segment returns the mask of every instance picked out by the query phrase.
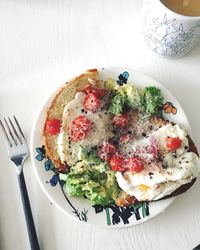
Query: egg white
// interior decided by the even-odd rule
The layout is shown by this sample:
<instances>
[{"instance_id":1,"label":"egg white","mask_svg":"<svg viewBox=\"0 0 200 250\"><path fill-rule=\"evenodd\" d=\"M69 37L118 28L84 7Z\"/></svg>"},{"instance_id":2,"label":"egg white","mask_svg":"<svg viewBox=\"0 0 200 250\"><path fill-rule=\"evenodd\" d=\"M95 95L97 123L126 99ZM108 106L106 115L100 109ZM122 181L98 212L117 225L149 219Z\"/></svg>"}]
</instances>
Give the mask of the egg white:
<instances>
[{"instance_id":1,"label":"egg white","mask_svg":"<svg viewBox=\"0 0 200 250\"><path fill-rule=\"evenodd\" d=\"M94 113L89 111L83 113L83 104L86 94L82 92L78 92L73 100L67 104L64 110L63 114L62 123L62 127L57 141L58 149L58 153L60 157L62 163L66 162L70 166L74 164L78 159L78 153L81 145L89 148L100 145L106 140L113 137L111 121L107 112L99 110ZM84 115L93 123L92 128L88 133L85 138L86 139L76 142L70 141L68 130L73 120L80 115Z\"/></svg>"},{"instance_id":2,"label":"egg white","mask_svg":"<svg viewBox=\"0 0 200 250\"><path fill-rule=\"evenodd\" d=\"M153 136L161 146L167 136L172 137L178 137L182 140L182 144L180 148L176 150L176 159L171 152L165 152L163 162L168 168L145 168L141 172L137 173L125 172L126 173L117 172L116 175L117 181L121 189L130 195L135 196L139 201L150 200L156 200L170 194L182 185L189 182L194 178L198 176L200 172L200 164L198 156L192 152L187 152L188 142L187 136L186 132L177 125L173 126L170 123L155 131L149 136ZM148 138L145 138L134 142L131 149L134 150L135 147L139 145L144 145L148 143ZM144 185L147 188L142 188L140 187Z\"/></svg>"}]
</instances>

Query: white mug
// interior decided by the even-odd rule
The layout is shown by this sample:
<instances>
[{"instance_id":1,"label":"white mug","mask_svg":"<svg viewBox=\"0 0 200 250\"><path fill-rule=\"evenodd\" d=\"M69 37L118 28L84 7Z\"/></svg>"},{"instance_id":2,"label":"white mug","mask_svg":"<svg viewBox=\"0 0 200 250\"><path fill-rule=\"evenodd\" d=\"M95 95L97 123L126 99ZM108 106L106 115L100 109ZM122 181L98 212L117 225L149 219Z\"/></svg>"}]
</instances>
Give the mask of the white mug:
<instances>
[{"instance_id":1,"label":"white mug","mask_svg":"<svg viewBox=\"0 0 200 250\"><path fill-rule=\"evenodd\" d=\"M143 30L145 42L150 49L160 55L170 57L176 57L185 55L188 52L199 42L200 38L200 16L186 16L176 13L168 8L159 0L144 0L143 5Z\"/></svg>"}]
</instances>

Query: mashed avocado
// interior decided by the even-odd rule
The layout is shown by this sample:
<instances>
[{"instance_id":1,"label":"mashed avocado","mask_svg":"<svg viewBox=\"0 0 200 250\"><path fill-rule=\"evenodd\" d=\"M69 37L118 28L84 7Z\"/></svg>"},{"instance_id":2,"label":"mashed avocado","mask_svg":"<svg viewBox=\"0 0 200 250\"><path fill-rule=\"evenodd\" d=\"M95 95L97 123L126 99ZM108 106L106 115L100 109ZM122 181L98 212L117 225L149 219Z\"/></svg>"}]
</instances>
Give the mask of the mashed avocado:
<instances>
[{"instance_id":1,"label":"mashed avocado","mask_svg":"<svg viewBox=\"0 0 200 250\"><path fill-rule=\"evenodd\" d=\"M70 168L70 172L67 174L59 174L60 179L65 182L63 188L65 193L71 196L80 196L85 197L91 201L93 205L98 204L105 205L114 203L114 202L117 197L119 193L119 189L118 185L116 181L115 172L110 170L106 163L102 162L100 158L98 158L94 151L90 150L90 151L85 148L81 147L79 154L79 161Z\"/></svg>"}]
</instances>

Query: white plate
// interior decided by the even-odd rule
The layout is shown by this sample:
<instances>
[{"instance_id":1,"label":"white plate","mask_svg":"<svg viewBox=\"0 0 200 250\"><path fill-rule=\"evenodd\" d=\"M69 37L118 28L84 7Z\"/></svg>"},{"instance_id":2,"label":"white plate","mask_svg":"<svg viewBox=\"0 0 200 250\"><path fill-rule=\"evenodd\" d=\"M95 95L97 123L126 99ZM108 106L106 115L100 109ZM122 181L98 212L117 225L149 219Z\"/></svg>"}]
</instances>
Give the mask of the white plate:
<instances>
[{"instance_id":1,"label":"white plate","mask_svg":"<svg viewBox=\"0 0 200 250\"><path fill-rule=\"evenodd\" d=\"M174 198L164 200L150 203L145 203L138 206L133 206L126 208L120 208L114 205L113 206L105 207L99 206L93 207L88 200L81 198L69 197L64 195L57 176L51 169L51 161L46 158L42 148L43 142L41 136L46 114L46 110L57 91L56 90L41 108L35 122L32 130L31 143L31 155L35 173L38 181L45 193L51 201L53 203L62 211L69 216L74 219L81 222L92 224L102 227L113 228L121 228L136 225L147 221L162 212L173 202ZM169 120L176 122L185 128L191 134L190 126L187 118L182 108L175 98L161 85L156 81L143 74L131 69L123 68L110 68L102 68L98 69L100 74L100 79L105 80L109 77L116 79L120 79L117 77L124 72L129 72L124 74L125 78L128 76L128 83L134 83L135 87L142 88L152 85L159 87L166 101L170 102L177 110L176 114L171 113L166 115Z\"/></svg>"}]
</instances>

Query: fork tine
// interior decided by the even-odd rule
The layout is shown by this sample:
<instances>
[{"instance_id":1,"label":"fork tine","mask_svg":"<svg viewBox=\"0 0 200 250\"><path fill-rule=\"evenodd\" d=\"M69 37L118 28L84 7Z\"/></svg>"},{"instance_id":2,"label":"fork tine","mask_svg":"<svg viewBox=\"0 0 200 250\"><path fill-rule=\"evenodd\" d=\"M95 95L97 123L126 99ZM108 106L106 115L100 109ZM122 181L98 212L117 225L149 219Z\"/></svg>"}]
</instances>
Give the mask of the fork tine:
<instances>
[{"instance_id":1,"label":"fork tine","mask_svg":"<svg viewBox=\"0 0 200 250\"><path fill-rule=\"evenodd\" d=\"M4 133L6 137L10 147L12 147L12 144L9 138L5 128L3 125L2 121L0 119L0 124Z\"/></svg>"},{"instance_id":2,"label":"fork tine","mask_svg":"<svg viewBox=\"0 0 200 250\"><path fill-rule=\"evenodd\" d=\"M25 139L25 137L19 124L15 116L13 116L17 126L19 130L19 131L24 139Z\"/></svg>"},{"instance_id":3,"label":"fork tine","mask_svg":"<svg viewBox=\"0 0 200 250\"><path fill-rule=\"evenodd\" d=\"M13 140L16 146L17 146L17 143L10 128L6 119L5 117L4 120L4 121L9 132L9 133Z\"/></svg>"},{"instance_id":4,"label":"fork tine","mask_svg":"<svg viewBox=\"0 0 200 250\"><path fill-rule=\"evenodd\" d=\"M22 144L21 138L19 136L10 118L8 116L8 119L10 123L10 125L11 125L14 132L21 144Z\"/></svg>"}]
</instances>

